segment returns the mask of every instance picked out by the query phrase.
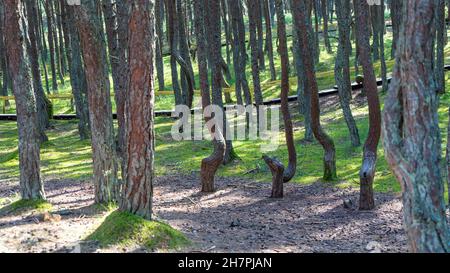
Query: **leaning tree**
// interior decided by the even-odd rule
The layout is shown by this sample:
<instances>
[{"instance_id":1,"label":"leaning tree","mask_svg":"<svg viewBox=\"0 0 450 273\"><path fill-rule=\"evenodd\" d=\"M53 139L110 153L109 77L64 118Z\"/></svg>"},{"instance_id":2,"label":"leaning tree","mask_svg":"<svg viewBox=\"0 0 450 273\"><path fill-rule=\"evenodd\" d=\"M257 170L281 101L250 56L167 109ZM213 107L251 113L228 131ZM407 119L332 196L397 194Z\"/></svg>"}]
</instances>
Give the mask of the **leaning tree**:
<instances>
[{"instance_id":1,"label":"leaning tree","mask_svg":"<svg viewBox=\"0 0 450 273\"><path fill-rule=\"evenodd\" d=\"M297 157L294 140L293 132L293 128L289 106L288 97L290 89L289 80L289 60L287 44L286 26L283 5L283 0L276 0L277 24L279 44L278 48L278 52L281 58L281 110L283 114L284 126L289 158L289 162L286 169L283 164L277 160L266 156L263 157L266 163L270 169L273 175L272 198L283 198L283 183L288 182L294 177L296 171L297 161Z\"/></svg>"},{"instance_id":2,"label":"leaning tree","mask_svg":"<svg viewBox=\"0 0 450 273\"><path fill-rule=\"evenodd\" d=\"M197 41L197 55L199 71L199 76L202 101L202 109L206 112L207 108L211 106L210 89L208 78L208 49L205 19L206 15L205 4L205 0L194 0L195 26L195 30ZM208 157L202 160L200 177L201 175L202 192L212 192L215 190L214 181L215 173L223 162L225 154L225 145L226 145L221 128L217 126L217 122L212 122L214 117L211 117L210 113L205 113L205 120L209 126L208 129L211 135L214 148L213 153ZM214 78L220 80L220 68L218 67L213 70L215 71ZM214 85L216 86L220 86L219 82Z\"/></svg>"},{"instance_id":3,"label":"leaning tree","mask_svg":"<svg viewBox=\"0 0 450 273\"><path fill-rule=\"evenodd\" d=\"M445 212L444 195L444 188L440 169L441 163L441 144L438 114L438 108L437 85L435 81L432 64L433 52L433 39L435 27L434 0L411 0L404 6L403 15L404 23L400 31L397 43L397 58L390 90L385 101L383 129L384 145L386 157L396 177L401 184L403 193L403 211L404 225L409 241L410 249L414 252L450 252L450 235Z\"/></svg>"},{"instance_id":4,"label":"leaning tree","mask_svg":"<svg viewBox=\"0 0 450 273\"><path fill-rule=\"evenodd\" d=\"M328 181L337 179L336 168L336 152L334 143L330 136L323 129L321 125L320 118L319 93L315 72L312 47L309 41L310 18L307 15L308 10L307 5L304 1L292 1L292 9L295 27L299 33L298 37L300 45L302 49L302 60L306 74L305 80L306 82L305 86L311 93L310 102L305 102L311 104L311 125L314 135L324 149L324 180Z\"/></svg>"}]
</instances>

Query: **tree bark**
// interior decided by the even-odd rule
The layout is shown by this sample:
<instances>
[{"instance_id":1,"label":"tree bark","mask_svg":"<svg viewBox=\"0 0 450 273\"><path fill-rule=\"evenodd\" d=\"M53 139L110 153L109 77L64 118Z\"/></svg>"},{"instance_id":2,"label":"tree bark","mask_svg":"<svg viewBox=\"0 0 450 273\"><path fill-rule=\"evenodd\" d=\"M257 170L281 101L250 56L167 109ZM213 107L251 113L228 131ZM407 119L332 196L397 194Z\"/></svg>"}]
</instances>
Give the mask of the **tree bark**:
<instances>
[{"instance_id":1,"label":"tree bark","mask_svg":"<svg viewBox=\"0 0 450 273\"><path fill-rule=\"evenodd\" d=\"M80 39L78 31L75 25L75 20L73 6L70 6L65 3L65 8L67 9L68 31L70 42L71 61L69 66L71 86L72 88L72 93L74 97L76 113L78 118L78 130L81 140L90 139L90 127L89 112L87 94L87 85L85 73L82 60L82 55L80 47Z\"/></svg>"},{"instance_id":2,"label":"tree bark","mask_svg":"<svg viewBox=\"0 0 450 273\"><path fill-rule=\"evenodd\" d=\"M332 49L329 37L328 28L328 7L327 9L328 4L328 0L321 0L321 8L323 20L323 35L326 49L328 54L332 54Z\"/></svg>"},{"instance_id":3,"label":"tree bark","mask_svg":"<svg viewBox=\"0 0 450 273\"><path fill-rule=\"evenodd\" d=\"M50 62L52 77L52 90L57 93L58 88L57 77L55 61L55 48L54 43L53 22L53 17L50 0L45 0L45 10L47 18L47 26L48 42L49 48Z\"/></svg>"},{"instance_id":4,"label":"tree bark","mask_svg":"<svg viewBox=\"0 0 450 273\"><path fill-rule=\"evenodd\" d=\"M163 56L164 34L163 30L164 12L164 0L156 0L155 5L155 9L156 31L156 56L155 54L156 59L156 63L157 75L159 86L159 90L164 90L165 88L164 64Z\"/></svg>"},{"instance_id":5,"label":"tree bark","mask_svg":"<svg viewBox=\"0 0 450 273\"><path fill-rule=\"evenodd\" d=\"M397 47L397 43L399 35L401 24L402 26L402 20L403 0L392 0L390 1L391 11L391 18L393 35L393 39L391 53L391 59L395 59L395 54Z\"/></svg>"},{"instance_id":6,"label":"tree bark","mask_svg":"<svg viewBox=\"0 0 450 273\"><path fill-rule=\"evenodd\" d=\"M289 60L287 43L286 26L282 0L276 0L277 21L278 37L279 41L278 50L281 60L281 72L282 76L281 83L281 108L283 115L287 148L288 148L289 162L288 167L285 169L282 163L281 163L275 159L271 159L267 157L264 157L265 162L271 170L273 178L272 195L273 198L283 198L283 188L282 184L290 181L295 175L297 163L297 157L293 134L293 127L289 107L288 97L290 89L289 82Z\"/></svg>"},{"instance_id":7,"label":"tree bark","mask_svg":"<svg viewBox=\"0 0 450 273\"><path fill-rule=\"evenodd\" d=\"M208 78L208 51L209 53L206 30L209 30L205 19L207 15L205 8L207 0L194 0L195 24L195 29L197 41L198 62L199 70L200 85L202 97L202 107L204 112L211 103L210 94L210 88ZM225 155L225 140L224 140L221 128L217 126L208 126L209 133L212 135L212 140L214 148L213 153L208 157L202 160L201 167L201 176L202 191L207 193L216 191L215 190L214 180L215 174L222 163ZM208 124L213 117L205 114L205 120Z\"/></svg>"},{"instance_id":8,"label":"tree bark","mask_svg":"<svg viewBox=\"0 0 450 273\"><path fill-rule=\"evenodd\" d=\"M155 33L154 0L132 0L131 5L131 13L129 27L129 83L126 104L126 164L125 181L122 200L120 209L140 216L148 220L152 220L152 203L154 172L154 154L155 150L154 139L154 103L155 99L154 88L154 61Z\"/></svg>"},{"instance_id":9,"label":"tree bark","mask_svg":"<svg viewBox=\"0 0 450 273\"><path fill-rule=\"evenodd\" d=\"M324 149L324 174L323 179L326 181L332 181L337 179L336 170L336 156L335 146L333 141L322 128L320 120L320 113L318 89L317 81L315 75L312 49L308 39L308 25L310 21L306 13L307 8L305 3L300 1L292 1L292 5L294 20L296 27L300 30L301 34L299 37L300 43L303 49L302 52L302 58L306 72L306 85L311 92L311 110L312 128L315 136Z\"/></svg>"},{"instance_id":10,"label":"tree bark","mask_svg":"<svg viewBox=\"0 0 450 273\"><path fill-rule=\"evenodd\" d=\"M445 44L445 32L447 31L446 27L445 16L445 0L436 0L436 16L435 20L436 24L436 60L434 70L436 81L437 86L437 90L439 94L445 94L445 72L443 68L445 64L444 62L445 60L444 52Z\"/></svg>"},{"instance_id":11,"label":"tree bark","mask_svg":"<svg viewBox=\"0 0 450 273\"><path fill-rule=\"evenodd\" d=\"M95 198L96 203L105 203L114 202L118 199L119 186L117 174L116 144L115 146L110 95L110 87L104 36L101 30L101 24L99 19L97 3L95 0L82 0L82 5L74 7L76 19L76 23L80 36L82 53L84 62L88 93L88 99L92 137L93 161L94 174Z\"/></svg>"},{"instance_id":12,"label":"tree bark","mask_svg":"<svg viewBox=\"0 0 450 273\"><path fill-rule=\"evenodd\" d=\"M20 189L22 199L45 199L45 195L40 172L40 160L39 123L37 114L36 99L33 90L31 71L28 61L28 54L26 48L26 43L29 42L25 27L24 4L21 0L12 0L8 1L3 1L0 5L4 5L4 10L5 34L5 43L8 61L8 65L12 82L12 87L16 102L17 119L17 123L19 135L19 157L20 179Z\"/></svg>"},{"instance_id":13,"label":"tree bark","mask_svg":"<svg viewBox=\"0 0 450 273\"><path fill-rule=\"evenodd\" d=\"M377 150L381 132L381 109L379 100L377 83L370 54L370 41L368 25L369 25L368 18L369 6L365 0L354 0L354 6L356 17L356 22L357 30L356 34L358 42L359 60L362 66L364 77L363 83L368 102L369 110L369 131L367 139L364 146L363 161L360 173L360 203L359 208L362 210L372 210L375 206L373 192L373 184L376 168L377 154Z\"/></svg>"},{"instance_id":14,"label":"tree bark","mask_svg":"<svg viewBox=\"0 0 450 273\"><path fill-rule=\"evenodd\" d=\"M357 147L361 145L359 133L358 129L351 110L350 103L352 99L352 93L350 69L350 48L351 44L350 37L351 12L350 5L350 0L336 0L336 10L338 23L339 37L339 42L335 66L335 77L339 93L340 104L343 111L345 121L349 130L352 146Z\"/></svg>"},{"instance_id":15,"label":"tree bark","mask_svg":"<svg viewBox=\"0 0 450 273\"><path fill-rule=\"evenodd\" d=\"M393 74L393 80L385 102L383 129L383 137L386 158L394 174L402 185L403 197L403 213L404 225L409 241L409 245L412 252L450 252L449 229L445 213L444 190L440 169L441 151L438 116L438 98L436 92L436 85L431 61L433 48L432 41L435 29L434 16L434 0L411 0L404 7L403 17L404 25L400 34L397 46L397 59Z\"/></svg>"},{"instance_id":16,"label":"tree bark","mask_svg":"<svg viewBox=\"0 0 450 273\"><path fill-rule=\"evenodd\" d=\"M228 4L229 10L232 20L234 47L233 59L234 65L236 85L236 91L237 101L239 105L245 104L249 106L252 102L252 98L247 79L245 71L246 69L248 56L247 55L246 48L245 27L243 19L242 9L242 5L239 0L228 0ZM244 100L242 97L241 92L243 94Z\"/></svg>"},{"instance_id":17,"label":"tree bark","mask_svg":"<svg viewBox=\"0 0 450 273\"><path fill-rule=\"evenodd\" d=\"M51 113L48 112L48 105L49 101L46 96L43 88L41 75L40 70L39 61L39 57L36 33L37 33L36 27L38 26L37 21L37 4L35 0L30 0L25 3L27 14L28 26L24 25L30 39L26 39L33 80L33 88L35 94L39 125L38 127L40 139L41 143L49 140L45 132L46 128L50 127L50 119Z\"/></svg>"},{"instance_id":18,"label":"tree bark","mask_svg":"<svg viewBox=\"0 0 450 273\"><path fill-rule=\"evenodd\" d=\"M266 49L265 50L268 54L271 77L271 80L274 81L277 79L273 53L273 47L272 26L271 19L270 15L269 0L263 0L264 15L266 28L266 46L265 44Z\"/></svg>"},{"instance_id":19,"label":"tree bark","mask_svg":"<svg viewBox=\"0 0 450 273\"><path fill-rule=\"evenodd\" d=\"M260 81L260 65L258 41L257 30L257 21L258 19L257 6L259 6L259 0L248 0L249 24L250 41L251 51L251 62L253 83L255 103L257 107L261 106L263 104L263 100Z\"/></svg>"}]
</instances>

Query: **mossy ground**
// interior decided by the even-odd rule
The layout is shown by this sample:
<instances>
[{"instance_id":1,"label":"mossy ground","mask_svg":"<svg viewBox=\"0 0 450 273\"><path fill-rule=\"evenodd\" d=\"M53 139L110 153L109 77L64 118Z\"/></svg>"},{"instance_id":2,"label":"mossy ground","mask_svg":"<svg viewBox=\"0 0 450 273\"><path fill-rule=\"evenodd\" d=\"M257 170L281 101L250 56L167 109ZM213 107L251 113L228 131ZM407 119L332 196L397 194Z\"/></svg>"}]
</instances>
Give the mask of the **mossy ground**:
<instances>
[{"instance_id":1,"label":"mossy ground","mask_svg":"<svg viewBox=\"0 0 450 273\"><path fill-rule=\"evenodd\" d=\"M101 225L91 234L86 239L86 241L97 241L102 247L115 246L143 246L148 250L176 250L181 248L190 244L190 241L180 232L174 229L167 224L156 221L148 221L138 216L116 210L107 216Z\"/></svg>"},{"instance_id":2,"label":"mossy ground","mask_svg":"<svg viewBox=\"0 0 450 273\"><path fill-rule=\"evenodd\" d=\"M44 200L24 200L22 199L9 204L3 207L0 207L0 215L9 214L23 213L26 212L35 211L41 213L48 212L52 211L53 207L50 203ZM4 205L3 202L0 202L0 205Z\"/></svg>"}]
</instances>

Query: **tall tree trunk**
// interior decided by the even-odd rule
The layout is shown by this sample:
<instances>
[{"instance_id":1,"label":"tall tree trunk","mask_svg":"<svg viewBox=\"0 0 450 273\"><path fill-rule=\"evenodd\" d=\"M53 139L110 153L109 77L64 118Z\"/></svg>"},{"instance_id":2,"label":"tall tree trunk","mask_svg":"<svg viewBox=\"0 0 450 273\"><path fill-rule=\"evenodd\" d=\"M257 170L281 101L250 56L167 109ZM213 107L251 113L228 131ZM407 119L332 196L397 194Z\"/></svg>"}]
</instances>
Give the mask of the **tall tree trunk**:
<instances>
[{"instance_id":1,"label":"tall tree trunk","mask_svg":"<svg viewBox=\"0 0 450 273\"><path fill-rule=\"evenodd\" d=\"M266 156L264 158L273 175L272 198L283 198L283 183L288 182L295 176L297 161L293 132L293 127L289 107L288 97L290 89L289 82L289 60L287 43L286 26L282 0L276 0L277 20L278 37L279 41L278 53L280 54L281 62L281 73L282 77L281 82L281 108L283 115L285 134L289 157L289 163L287 168L285 169L283 165L275 159L272 159Z\"/></svg>"},{"instance_id":2,"label":"tall tree trunk","mask_svg":"<svg viewBox=\"0 0 450 273\"><path fill-rule=\"evenodd\" d=\"M2 84L1 92L2 96L8 96L8 88L10 85L9 72L8 74L7 61L6 50L4 42L4 36L5 38L4 31L4 21L0 19L0 62L2 73L2 80L3 86ZM4 9L3 5L0 5L0 18L4 18ZM5 106L9 108L10 104L9 100L5 100Z\"/></svg>"},{"instance_id":3,"label":"tall tree trunk","mask_svg":"<svg viewBox=\"0 0 450 273\"><path fill-rule=\"evenodd\" d=\"M258 38L257 33L258 17L257 6L259 6L259 0L248 0L249 24L250 39L251 53L251 59L252 73L255 103L257 107L261 106L263 104L263 100L260 81L260 62L259 55Z\"/></svg>"},{"instance_id":4,"label":"tall tree trunk","mask_svg":"<svg viewBox=\"0 0 450 273\"><path fill-rule=\"evenodd\" d=\"M306 74L302 58L302 50L300 46L299 37L300 33L298 29L294 25L293 34L293 51L296 70L297 76L297 98L299 109L299 113L304 117L304 121L305 133L303 141L310 142L314 141L314 137L311 124L311 103L310 105L311 97L311 92L308 88L306 84Z\"/></svg>"},{"instance_id":5,"label":"tall tree trunk","mask_svg":"<svg viewBox=\"0 0 450 273\"><path fill-rule=\"evenodd\" d=\"M232 39L231 38L231 32L229 28L230 26L227 15L228 13L228 7L226 1L227 0L220 0L221 4L221 16L223 23L226 41L226 63L228 67L231 63L230 42L231 44Z\"/></svg>"},{"instance_id":6,"label":"tall tree trunk","mask_svg":"<svg viewBox=\"0 0 450 273\"><path fill-rule=\"evenodd\" d=\"M51 5L52 4L50 0L45 0L45 10L47 18L47 29L49 50L50 58L50 62L52 77L52 88L53 92L57 92L58 89L57 76L55 60L55 48L54 43L53 22L53 16L52 12Z\"/></svg>"},{"instance_id":7,"label":"tall tree trunk","mask_svg":"<svg viewBox=\"0 0 450 273\"><path fill-rule=\"evenodd\" d=\"M373 59L374 61L378 61L380 57L380 41L379 37L380 33L379 25L380 17L380 10L378 5L371 5L369 6L369 10L367 13L371 21L367 20L367 21L371 27L372 28L368 30L369 34L369 38L370 37L370 33L372 33L373 41L371 50L373 54Z\"/></svg>"},{"instance_id":8,"label":"tall tree trunk","mask_svg":"<svg viewBox=\"0 0 450 273\"><path fill-rule=\"evenodd\" d=\"M205 19L207 15L205 9L205 0L194 0L195 25L195 29L197 40L197 55L199 71L200 85L202 97L202 107L204 111L211 105L210 92L210 88L208 80L208 47L206 35L207 27ZM208 126L209 133L211 134L214 148L213 152L209 157L202 160L200 177L201 175L202 192L214 192L215 190L214 180L215 174L223 161L225 153L225 142L220 126ZM205 112L205 120L209 125L212 117Z\"/></svg>"},{"instance_id":9,"label":"tall tree trunk","mask_svg":"<svg viewBox=\"0 0 450 273\"><path fill-rule=\"evenodd\" d=\"M155 3L156 37L156 47L155 52L157 75L159 86L159 90L165 90L164 62L163 57L164 34L163 30L164 10L164 0L156 0Z\"/></svg>"},{"instance_id":10,"label":"tall tree trunk","mask_svg":"<svg viewBox=\"0 0 450 273\"><path fill-rule=\"evenodd\" d=\"M152 205L154 170L154 155L155 151L154 136L154 103L155 99L154 86L154 61L155 33L154 0L131 0L131 13L129 27L129 83L126 104L126 163L125 182L120 209L140 216L148 220L152 220Z\"/></svg>"},{"instance_id":11,"label":"tall tree trunk","mask_svg":"<svg viewBox=\"0 0 450 273\"><path fill-rule=\"evenodd\" d=\"M323 35L326 49L329 54L333 53L332 52L332 49L329 37L328 28L328 7L327 9L328 4L328 0L321 0L321 8L323 19Z\"/></svg>"},{"instance_id":12,"label":"tall tree trunk","mask_svg":"<svg viewBox=\"0 0 450 273\"><path fill-rule=\"evenodd\" d=\"M391 53L391 59L394 59L397 46L397 43L399 35L402 22L402 20L403 0L392 0L390 1L391 11L391 17L393 36L392 46Z\"/></svg>"},{"instance_id":13,"label":"tall tree trunk","mask_svg":"<svg viewBox=\"0 0 450 273\"><path fill-rule=\"evenodd\" d=\"M184 104L181 89L179 83L177 65L177 60L176 58L178 50L179 40L179 35L177 19L176 7L175 2L177 0L166 0L167 25L170 49L171 54L170 59L171 72L172 82L172 87L174 91L175 99L175 104L180 105Z\"/></svg>"},{"instance_id":14,"label":"tall tree trunk","mask_svg":"<svg viewBox=\"0 0 450 273\"><path fill-rule=\"evenodd\" d=\"M126 89L128 88L128 76L129 62L127 57L128 43L128 31L131 8L129 1L116 1L117 17L117 38L118 40L116 53L118 62L118 75L116 80L117 86L115 89L115 96L116 108L118 124L119 123L117 136L118 150L122 160L122 178L125 174L124 170L125 168L124 164L125 160L124 150L125 148L125 103L127 95Z\"/></svg>"},{"instance_id":15,"label":"tall tree trunk","mask_svg":"<svg viewBox=\"0 0 450 273\"><path fill-rule=\"evenodd\" d=\"M39 132L39 138L42 143L48 141L48 138L44 130L50 126L49 121L51 113L48 112L48 100L44 92L41 76L39 62L39 57L37 41L36 35L37 31L36 29L37 25L37 10L36 12L37 5L36 1L30 0L25 3L27 13L28 27L25 23L24 25L30 39L24 39L26 40L29 56L33 81L33 87L35 95L38 118L39 124L38 128Z\"/></svg>"},{"instance_id":16,"label":"tall tree trunk","mask_svg":"<svg viewBox=\"0 0 450 273\"><path fill-rule=\"evenodd\" d=\"M388 88L387 72L387 68L385 54L385 41L384 37L386 29L385 19L384 15L385 7L385 1L381 0L381 4L377 7L380 9L380 13L381 15L379 19L378 23L380 26L379 38L380 42L380 53L381 71L382 85L382 89L383 93L387 92Z\"/></svg>"},{"instance_id":17,"label":"tall tree trunk","mask_svg":"<svg viewBox=\"0 0 450 273\"><path fill-rule=\"evenodd\" d=\"M350 37L351 12L350 5L350 0L336 0L336 10L338 23L339 39L338 52L337 52L335 68L335 77L338 88L340 103L350 135L352 146L357 147L361 145L358 129L351 110L350 103L352 99L352 91L350 75L350 48L351 44Z\"/></svg>"},{"instance_id":18,"label":"tall tree trunk","mask_svg":"<svg viewBox=\"0 0 450 273\"><path fill-rule=\"evenodd\" d=\"M121 82L122 73L127 71L123 71L121 64L122 59L118 56L125 55L121 51L126 49L119 45L118 25L118 21L123 14L116 16L114 7L115 3L111 0L103 0L103 10L105 21L106 31L108 43L109 57L111 67L115 98L117 107L118 119L118 126L117 147L121 158L125 149L125 123L124 106L125 100L122 96L126 93L124 86Z\"/></svg>"},{"instance_id":19,"label":"tall tree trunk","mask_svg":"<svg viewBox=\"0 0 450 273\"><path fill-rule=\"evenodd\" d=\"M233 22L233 31L235 51L234 52L234 66L236 77L236 91L238 94L238 88L241 88L244 98L244 103L249 106L252 102L252 98L249 86L246 75L246 69L248 57L246 50L246 34L245 28L242 8L243 10L242 3L238 0L228 0L228 4L230 12Z\"/></svg>"},{"instance_id":20,"label":"tall tree trunk","mask_svg":"<svg viewBox=\"0 0 450 273\"><path fill-rule=\"evenodd\" d=\"M273 46L272 27L270 13L269 0L263 0L264 15L266 28L266 42L265 46L266 48L265 50L268 54L271 77L271 81L275 81L277 77L276 72L273 53Z\"/></svg>"},{"instance_id":21,"label":"tall tree trunk","mask_svg":"<svg viewBox=\"0 0 450 273\"><path fill-rule=\"evenodd\" d=\"M40 37L39 42L41 55L42 65L44 73L45 84L46 88L46 93L50 95L50 85L49 81L47 68L48 52L45 38L45 34L43 20L41 5L40 5L38 1L38 19L39 31L38 36Z\"/></svg>"},{"instance_id":22,"label":"tall tree trunk","mask_svg":"<svg viewBox=\"0 0 450 273\"><path fill-rule=\"evenodd\" d=\"M59 47L58 48L60 57L61 69L61 74L64 78L67 70L67 66L65 56L66 58L64 47L65 49L64 42L64 35L62 23L62 8L60 5L60 1L55 1L56 19L57 17L56 23L57 21L57 30Z\"/></svg>"},{"instance_id":23,"label":"tall tree trunk","mask_svg":"<svg viewBox=\"0 0 450 273\"><path fill-rule=\"evenodd\" d=\"M96 203L105 203L117 201L119 188L117 176L117 168L116 147L114 139L114 135L111 104L110 97L110 87L104 36L101 30L101 22L99 18L98 11L97 1L93 0L82 0L82 6L75 6L76 24L79 32L87 82L90 119L92 138L93 160L94 175L95 197Z\"/></svg>"},{"instance_id":24,"label":"tall tree trunk","mask_svg":"<svg viewBox=\"0 0 450 273\"><path fill-rule=\"evenodd\" d=\"M257 35L258 45L259 70L263 71L266 69L265 61L264 48L264 41L263 24L262 20L263 16L262 5L263 1L259 0L257 0L255 4L255 15L258 37Z\"/></svg>"},{"instance_id":25,"label":"tall tree trunk","mask_svg":"<svg viewBox=\"0 0 450 273\"><path fill-rule=\"evenodd\" d=\"M326 133L323 129L320 122L320 115L319 98L317 81L315 76L314 63L312 57L312 49L308 39L308 24L311 22L306 14L306 3L299 1L292 1L292 6L295 24L300 31L301 35L299 36L300 44L303 48L302 53L302 59L305 67L307 78L306 76L308 90L311 90L311 111L312 127L315 137L323 147L324 151L324 174L323 179L326 181L331 181L337 179L336 170L336 154L334 142Z\"/></svg>"},{"instance_id":26,"label":"tall tree trunk","mask_svg":"<svg viewBox=\"0 0 450 273\"><path fill-rule=\"evenodd\" d=\"M215 20L220 17L220 2L216 0L208 0L206 4L209 11L205 20L208 26L208 32L209 60L212 82L211 86L212 88L212 100L213 104L221 108L224 114L223 91L222 87L223 79L223 66L224 62L221 53L222 44L221 39L221 28L220 21ZM223 160L224 165L228 164L238 157L234 151L232 139L226 139L225 152ZM224 137L226 137L229 130L229 126L226 114L223 117L221 132L223 132Z\"/></svg>"},{"instance_id":27,"label":"tall tree trunk","mask_svg":"<svg viewBox=\"0 0 450 273\"><path fill-rule=\"evenodd\" d=\"M71 62L69 67L71 84L72 88L72 93L74 97L76 112L78 119L78 130L81 140L90 139L90 128L89 113L87 93L87 85L85 73L82 61L82 55L80 47L80 39L78 31L75 25L75 19L73 7L64 3L65 8L67 9L68 33L70 38L71 54Z\"/></svg>"},{"instance_id":28,"label":"tall tree trunk","mask_svg":"<svg viewBox=\"0 0 450 273\"><path fill-rule=\"evenodd\" d=\"M0 5L4 5L4 10L5 34L5 43L8 61L8 65L12 82L12 87L16 102L17 119L17 123L19 135L19 155L20 183L21 197L24 199L44 199L45 195L40 173L40 159L39 124L36 105L36 99L33 90L32 78L27 54L26 45L28 38L26 31L23 2L20 0L12 0L8 1L2 1Z\"/></svg>"},{"instance_id":29,"label":"tall tree trunk","mask_svg":"<svg viewBox=\"0 0 450 273\"><path fill-rule=\"evenodd\" d=\"M411 0L404 7L403 19L404 23L397 45L397 59L393 74L393 81L385 101L383 131L383 136L385 152L388 162L402 187L403 195L403 211L404 225L409 241L411 252L450 252L450 236L445 212L444 191L440 169L441 153L441 146L438 117L438 99L431 60L433 53L432 40L435 32L434 11L434 0Z\"/></svg>"},{"instance_id":30,"label":"tall tree trunk","mask_svg":"<svg viewBox=\"0 0 450 273\"><path fill-rule=\"evenodd\" d=\"M445 42L445 34L446 30L445 13L445 0L436 0L436 19L435 17L436 25L436 60L434 70L436 81L437 86L437 90L439 94L445 94L445 72L443 68L445 63L444 64L445 58L444 54Z\"/></svg>"},{"instance_id":31,"label":"tall tree trunk","mask_svg":"<svg viewBox=\"0 0 450 273\"><path fill-rule=\"evenodd\" d=\"M56 1L52 1L50 5L50 12L54 23L52 24L53 30L54 45L55 55L55 60L57 69L57 73L61 84L64 85L63 66L62 58L61 49L59 41L59 36L58 32L59 26L57 14L56 15L57 10L57 6Z\"/></svg>"},{"instance_id":32,"label":"tall tree trunk","mask_svg":"<svg viewBox=\"0 0 450 273\"><path fill-rule=\"evenodd\" d=\"M191 61L188 40L188 35L185 22L186 15L184 11L185 0L177 0L177 9L179 37L179 51L176 52L177 62L180 64L182 73L181 74L181 82L183 98L184 104L191 108L192 107L195 85L195 81L194 74Z\"/></svg>"},{"instance_id":33,"label":"tall tree trunk","mask_svg":"<svg viewBox=\"0 0 450 273\"><path fill-rule=\"evenodd\" d=\"M363 161L360 173L360 203L359 208L362 210L372 210L375 206L373 192L373 182L376 170L377 150L381 132L381 114L377 83L370 54L370 41L368 25L368 20L369 6L365 0L354 0L354 6L356 17L356 22L357 30L356 34L358 41L359 60L363 69L364 79L363 83L369 106L369 133L364 148Z\"/></svg>"}]
</instances>

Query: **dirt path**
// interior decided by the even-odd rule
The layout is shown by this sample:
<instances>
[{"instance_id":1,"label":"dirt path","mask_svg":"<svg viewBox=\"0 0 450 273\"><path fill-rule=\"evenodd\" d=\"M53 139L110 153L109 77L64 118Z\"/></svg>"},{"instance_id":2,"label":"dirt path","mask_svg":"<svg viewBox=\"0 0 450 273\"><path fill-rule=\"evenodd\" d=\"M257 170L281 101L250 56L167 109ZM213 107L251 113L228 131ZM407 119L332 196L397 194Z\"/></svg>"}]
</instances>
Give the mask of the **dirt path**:
<instances>
[{"instance_id":1,"label":"dirt path","mask_svg":"<svg viewBox=\"0 0 450 273\"><path fill-rule=\"evenodd\" d=\"M194 176L168 176L158 178L155 189L155 200L154 205L156 217L167 222L187 235L195 244L185 251L236 252L368 252L372 251L393 252L407 251L406 240L401 224L401 203L399 199L387 194L377 194L377 209L372 212L359 212L353 208L344 208L344 201L352 199L353 205L357 203L357 191L349 189L340 189L320 183L307 186L288 184L285 189L286 197L280 201L267 198L270 192L270 184L258 183L238 179L222 178L217 183L219 189L215 194L207 195L198 193L198 179ZM82 181L69 181L54 180L45 182L49 201L53 204L56 212L62 216L62 220L54 223L39 221L38 216L30 213L15 216L9 215L0 217L0 252L66 252L77 251L76 247L83 238L99 225L104 215L92 206L93 189L89 183ZM18 190L12 181L0 181L0 197L7 197ZM99 250L96 245L89 244L82 247L82 252L125 251L143 251L139 249L117 249Z\"/></svg>"}]
</instances>

